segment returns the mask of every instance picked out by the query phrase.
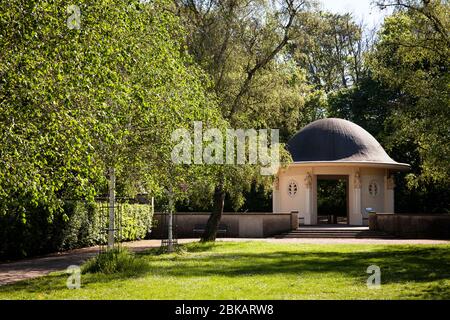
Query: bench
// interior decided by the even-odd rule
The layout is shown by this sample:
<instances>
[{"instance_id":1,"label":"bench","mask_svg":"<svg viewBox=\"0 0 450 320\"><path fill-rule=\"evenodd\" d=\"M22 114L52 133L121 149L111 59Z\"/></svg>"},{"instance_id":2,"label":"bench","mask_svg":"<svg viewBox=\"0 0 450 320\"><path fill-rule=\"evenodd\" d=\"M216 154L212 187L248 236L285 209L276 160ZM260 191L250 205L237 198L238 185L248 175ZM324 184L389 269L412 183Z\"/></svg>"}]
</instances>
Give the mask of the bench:
<instances>
[{"instance_id":1,"label":"bench","mask_svg":"<svg viewBox=\"0 0 450 320\"><path fill-rule=\"evenodd\" d=\"M205 232L206 224L197 224L196 226L195 224L193 231L194 235L201 235ZM227 233L228 229L227 225L223 224L220 224L218 227L217 234L221 234L224 235Z\"/></svg>"}]
</instances>

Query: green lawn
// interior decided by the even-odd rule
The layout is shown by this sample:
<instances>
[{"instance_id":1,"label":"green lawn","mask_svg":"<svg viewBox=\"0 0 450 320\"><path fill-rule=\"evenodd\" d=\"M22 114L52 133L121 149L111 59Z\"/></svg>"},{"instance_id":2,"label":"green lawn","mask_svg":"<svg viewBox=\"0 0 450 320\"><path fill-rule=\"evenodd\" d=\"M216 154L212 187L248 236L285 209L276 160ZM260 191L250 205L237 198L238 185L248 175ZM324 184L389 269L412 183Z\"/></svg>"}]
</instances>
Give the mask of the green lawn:
<instances>
[{"instance_id":1,"label":"green lawn","mask_svg":"<svg viewBox=\"0 0 450 320\"><path fill-rule=\"evenodd\" d=\"M177 254L157 254L155 249L138 255L138 259L144 259L147 265L137 274L82 274L82 289L70 290L66 288L66 275L62 273L55 273L45 277L0 287L0 299L443 299L450 299L450 245L437 245L433 246L417 245L412 246L398 245L328 245L280 244L260 242L223 242L215 244L203 244L193 243L186 246L186 252ZM366 282L369 275L366 271L368 265L378 265L381 269L381 289L367 289Z\"/></svg>"}]
</instances>

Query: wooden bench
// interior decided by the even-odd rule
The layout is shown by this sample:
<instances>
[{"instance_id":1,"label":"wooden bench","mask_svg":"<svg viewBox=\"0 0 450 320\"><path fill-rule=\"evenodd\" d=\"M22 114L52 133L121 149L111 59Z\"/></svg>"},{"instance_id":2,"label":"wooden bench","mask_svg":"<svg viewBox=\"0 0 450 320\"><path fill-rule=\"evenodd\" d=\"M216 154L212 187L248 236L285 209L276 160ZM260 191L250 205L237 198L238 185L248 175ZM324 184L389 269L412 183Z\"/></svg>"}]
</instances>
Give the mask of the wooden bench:
<instances>
[{"instance_id":1,"label":"wooden bench","mask_svg":"<svg viewBox=\"0 0 450 320\"><path fill-rule=\"evenodd\" d=\"M193 231L194 235L201 235L205 232L206 224L197 224L196 226L195 224ZM217 234L226 235L228 229L227 225L223 224L220 224L218 227Z\"/></svg>"}]
</instances>

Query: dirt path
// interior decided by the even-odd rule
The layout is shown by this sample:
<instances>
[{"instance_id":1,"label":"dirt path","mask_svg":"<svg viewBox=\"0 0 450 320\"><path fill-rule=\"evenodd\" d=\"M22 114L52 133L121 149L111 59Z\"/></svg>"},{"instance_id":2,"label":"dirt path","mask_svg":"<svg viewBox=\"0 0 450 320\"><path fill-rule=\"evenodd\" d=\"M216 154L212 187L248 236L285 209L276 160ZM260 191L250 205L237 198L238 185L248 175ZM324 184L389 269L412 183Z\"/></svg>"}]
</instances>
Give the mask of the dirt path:
<instances>
[{"instance_id":1,"label":"dirt path","mask_svg":"<svg viewBox=\"0 0 450 320\"><path fill-rule=\"evenodd\" d=\"M95 256L99 251L99 247L88 247L55 254L7 263L0 263L0 286L10 283L42 276L52 272L65 270L69 265L80 265L89 258ZM218 240L223 241L264 241L272 243L287 243L310 244L380 244L384 245L389 244L431 244L435 245L444 244L450 244L450 241L440 240L413 240L369 239L276 239L272 238L260 239L227 238ZM161 240L144 240L124 243L125 246L136 252L150 248L160 246ZM196 239L180 239L178 243L185 243L199 241Z\"/></svg>"}]
</instances>

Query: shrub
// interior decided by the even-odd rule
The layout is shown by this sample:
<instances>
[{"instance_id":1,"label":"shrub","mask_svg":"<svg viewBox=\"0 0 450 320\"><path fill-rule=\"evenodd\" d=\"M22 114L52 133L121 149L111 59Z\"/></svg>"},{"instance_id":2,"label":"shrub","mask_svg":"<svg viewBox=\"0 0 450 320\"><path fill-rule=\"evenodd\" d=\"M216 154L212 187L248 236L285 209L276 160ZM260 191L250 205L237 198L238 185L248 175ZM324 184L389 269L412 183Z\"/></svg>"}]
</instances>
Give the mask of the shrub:
<instances>
[{"instance_id":1,"label":"shrub","mask_svg":"<svg viewBox=\"0 0 450 320\"><path fill-rule=\"evenodd\" d=\"M122 240L126 241L143 239L150 233L152 224L152 216L148 205L130 204L122 204Z\"/></svg>"},{"instance_id":2,"label":"shrub","mask_svg":"<svg viewBox=\"0 0 450 320\"><path fill-rule=\"evenodd\" d=\"M101 253L95 257L87 261L82 267L82 273L98 273L111 274L118 273L139 274L146 271L148 268L148 263L144 259L140 258L136 258L135 255L125 248L117 248Z\"/></svg>"},{"instance_id":3,"label":"shrub","mask_svg":"<svg viewBox=\"0 0 450 320\"><path fill-rule=\"evenodd\" d=\"M89 203L78 201L66 201L61 212L51 213L45 207L41 206L27 208L25 214L13 208L8 208L8 212L0 214L0 260L19 258L52 252L72 249L106 243L107 213L102 207L102 203ZM120 208L122 217L122 241L128 241L144 239L149 235L152 223L151 206L139 204L121 204Z\"/></svg>"}]
</instances>

